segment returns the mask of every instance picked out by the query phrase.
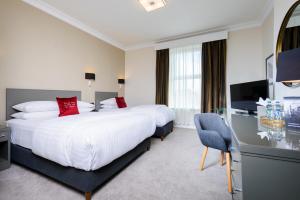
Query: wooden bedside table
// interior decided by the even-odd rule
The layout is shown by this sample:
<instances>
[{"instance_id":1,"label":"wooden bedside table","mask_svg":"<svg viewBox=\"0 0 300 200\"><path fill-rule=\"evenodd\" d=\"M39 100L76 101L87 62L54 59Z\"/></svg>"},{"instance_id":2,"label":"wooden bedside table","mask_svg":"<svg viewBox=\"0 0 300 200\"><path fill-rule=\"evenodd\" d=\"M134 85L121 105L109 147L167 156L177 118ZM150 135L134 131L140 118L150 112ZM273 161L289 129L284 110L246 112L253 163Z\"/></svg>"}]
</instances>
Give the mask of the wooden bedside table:
<instances>
[{"instance_id":1,"label":"wooden bedside table","mask_svg":"<svg viewBox=\"0 0 300 200\"><path fill-rule=\"evenodd\" d=\"M4 170L10 167L10 162L11 164L10 157L10 128L4 126L0 126L0 171L3 170Z\"/></svg>"}]
</instances>

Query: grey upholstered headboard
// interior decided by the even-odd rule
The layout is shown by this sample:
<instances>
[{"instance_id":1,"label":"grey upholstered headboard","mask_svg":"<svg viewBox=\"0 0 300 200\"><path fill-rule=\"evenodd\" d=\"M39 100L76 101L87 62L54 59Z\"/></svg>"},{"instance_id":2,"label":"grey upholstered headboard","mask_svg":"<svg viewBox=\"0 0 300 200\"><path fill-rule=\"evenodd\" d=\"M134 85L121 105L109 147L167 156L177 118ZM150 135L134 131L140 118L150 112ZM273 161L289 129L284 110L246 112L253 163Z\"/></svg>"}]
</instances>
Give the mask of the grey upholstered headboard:
<instances>
[{"instance_id":1,"label":"grey upholstered headboard","mask_svg":"<svg viewBox=\"0 0 300 200\"><path fill-rule=\"evenodd\" d=\"M55 101L57 96L58 97L68 97L77 96L78 100L81 100L81 92L79 91L74 91L54 90L45 90L25 89L15 89L7 88L6 91L6 118L7 120L11 118L10 116L14 113L19 112L15 110L11 107L17 104L26 102L31 101Z\"/></svg>"},{"instance_id":2,"label":"grey upholstered headboard","mask_svg":"<svg viewBox=\"0 0 300 200\"><path fill-rule=\"evenodd\" d=\"M113 98L118 96L118 92L95 92L95 106L97 110L100 108L100 101L107 100L105 99Z\"/></svg>"}]
</instances>

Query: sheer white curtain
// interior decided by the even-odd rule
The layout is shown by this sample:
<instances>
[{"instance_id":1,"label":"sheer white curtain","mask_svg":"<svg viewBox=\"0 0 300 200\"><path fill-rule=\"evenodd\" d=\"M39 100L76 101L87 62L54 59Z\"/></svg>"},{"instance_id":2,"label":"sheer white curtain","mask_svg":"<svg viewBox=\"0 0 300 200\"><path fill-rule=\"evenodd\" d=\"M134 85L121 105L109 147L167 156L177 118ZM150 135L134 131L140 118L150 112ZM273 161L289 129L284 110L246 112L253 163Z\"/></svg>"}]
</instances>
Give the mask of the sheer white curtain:
<instances>
[{"instance_id":1,"label":"sheer white curtain","mask_svg":"<svg viewBox=\"0 0 300 200\"><path fill-rule=\"evenodd\" d=\"M170 59L169 82L169 106L176 112L175 126L180 127L194 128L194 114L199 113L201 104L201 45L195 45L183 47L170 49Z\"/></svg>"}]
</instances>

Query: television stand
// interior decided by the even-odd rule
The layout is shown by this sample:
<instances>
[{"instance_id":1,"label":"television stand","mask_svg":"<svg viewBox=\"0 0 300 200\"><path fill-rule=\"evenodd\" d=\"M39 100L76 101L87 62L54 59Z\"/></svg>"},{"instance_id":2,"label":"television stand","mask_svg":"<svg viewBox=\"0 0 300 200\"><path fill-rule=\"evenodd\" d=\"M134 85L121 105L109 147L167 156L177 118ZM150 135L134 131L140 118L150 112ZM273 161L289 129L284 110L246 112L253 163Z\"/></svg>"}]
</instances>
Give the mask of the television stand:
<instances>
[{"instance_id":1,"label":"television stand","mask_svg":"<svg viewBox=\"0 0 300 200\"><path fill-rule=\"evenodd\" d=\"M253 111L248 111L248 114L252 116L256 116L257 114L257 112Z\"/></svg>"},{"instance_id":2,"label":"television stand","mask_svg":"<svg viewBox=\"0 0 300 200\"><path fill-rule=\"evenodd\" d=\"M235 111L236 114L243 115L255 116L258 114L254 111Z\"/></svg>"}]
</instances>

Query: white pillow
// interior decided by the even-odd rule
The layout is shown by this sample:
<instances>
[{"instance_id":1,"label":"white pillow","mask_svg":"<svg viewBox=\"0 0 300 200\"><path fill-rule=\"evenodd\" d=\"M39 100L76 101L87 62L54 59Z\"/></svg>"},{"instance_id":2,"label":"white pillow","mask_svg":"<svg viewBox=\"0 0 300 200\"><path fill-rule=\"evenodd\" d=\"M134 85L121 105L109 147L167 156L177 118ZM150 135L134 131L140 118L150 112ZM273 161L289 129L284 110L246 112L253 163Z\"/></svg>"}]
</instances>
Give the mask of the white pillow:
<instances>
[{"instance_id":1,"label":"white pillow","mask_svg":"<svg viewBox=\"0 0 300 200\"><path fill-rule=\"evenodd\" d=\"M116 105L117 107L117 104L115 98L109 98L111 99L107 99L99 102L101 103L99 104L106 105Z\"/></svg>"},{"instance_id":2,"label":"white pillow","mask_svg":"<svg viewBox=\"0 0 300 200\"><path fill-rule=\"evenodd\" d=\"M59 116L59 111L47 111L45 112L20 112L12 114L11 117L18 119L30 120L33 119L48 119L55 118ZM79 108L79 113L85 113L90 112L95 109L93 108Z\"/></svg>"},{"instance_id":3,"label":"white pillow","mask_svg":"<svg viewBox=\"0 0 300 200\"><path fill-rule=\"evenodd\" d=\"M95 108L95 105L90 103L81 101L77 101L77 104L79 109L82 108Z\"/></svg>"},{"instance_id":4,"label":"white pillow","mask_svg":"<svg viewBox=\"0 0 300 200\"><path fill-rule=\"evenodd\" d=\"M40 112L53 111L57 111L59 110L58 105L56 101L29 101L31 102L27 102L19 104L12 106L13 108L22 112L28 112L26 113L35 112Z\"/></svg>"},{"instance_id":5,"label":"white pillow","mask_svg":"<svg viewBox=\"0 0 300 200\"><path fill-rule=\"evenodd\" d=\"M59 111L59 109L58 105L56 101L29 101L31 102L27 102L19 104L13 106L13 108L19 111L24 112L30 113L33 112L40 112L55 111ZM78 109L85 108L92 108L96 107L92 104L85 102L79 101L77 102L78 106Z\"/></svg>"},{"instance_id":6,"label":"white pillow","mask_svg":"<svg viewBox=\"0 0 300 200\"><path fill-rule=\"evenodd\" d=\"M60 114L56 111L48 111L46 112L34 112L28 113L24 112L20 112L12 114L11 117L18 119L28 120L39 119L49 119L58 117L58 114Z\"/></svg>"}]
</instances>

